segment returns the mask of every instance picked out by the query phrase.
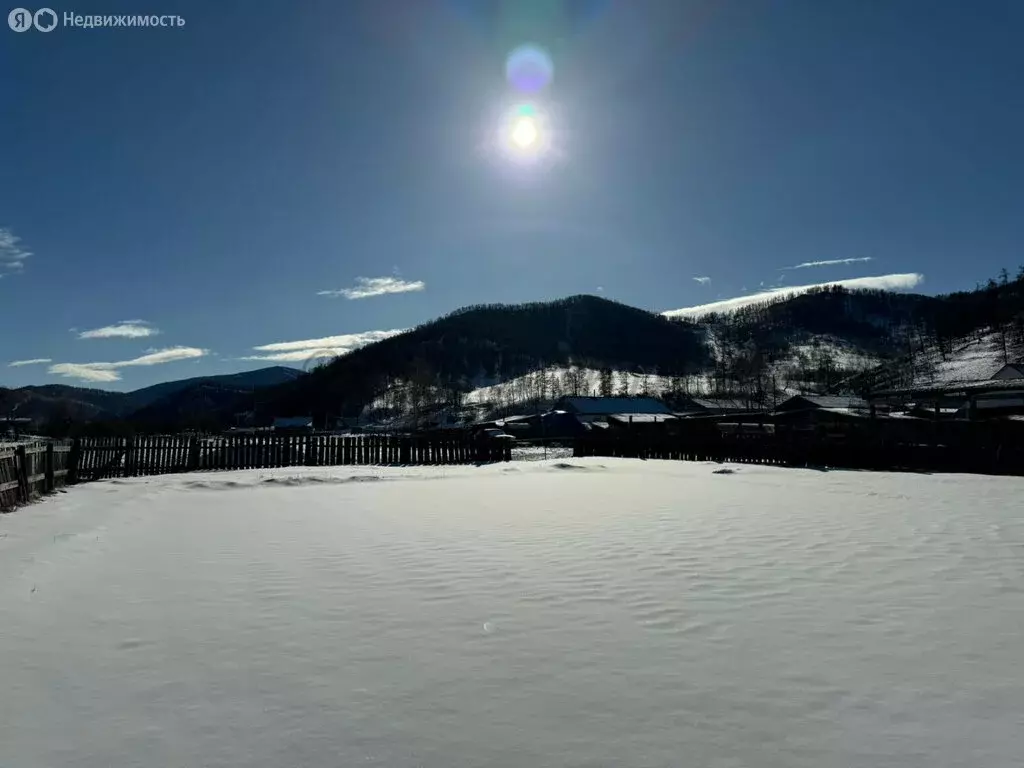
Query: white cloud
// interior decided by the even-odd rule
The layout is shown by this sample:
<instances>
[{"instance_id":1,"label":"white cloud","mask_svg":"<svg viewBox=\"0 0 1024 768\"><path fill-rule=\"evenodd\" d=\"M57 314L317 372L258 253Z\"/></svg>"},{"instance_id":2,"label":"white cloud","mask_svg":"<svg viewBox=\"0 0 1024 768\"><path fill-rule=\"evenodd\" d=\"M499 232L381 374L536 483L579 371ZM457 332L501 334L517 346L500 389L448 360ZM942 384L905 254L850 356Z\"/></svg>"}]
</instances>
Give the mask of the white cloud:
<instances>
[{"instance_id":1,"label":"white cloud","mask_svg":"<svg viewBox=\"0 0 1024 768\"><path fill-rule=\"evenodd\" d=\"M866 289L897 291L909 290L920 284L924 278L920 273L904 273L839 280L809 285L772 288L758 293L723 300L701 305L666 311L661 314L670 317L685 317L694 318L713 312L729 312L750 305L798 295L814 289L832 286L841 286L851 290Z\"/></svg>"},{"instance_id":2,"label":"white cloud","mask_svg":"<svg viewBox=\"0 0 1024 768\"><path fill-rule=\"evenodd\" d=\"M116 362L60 363L52 365L48 370L50 374L94 382L111 382L121 380L119 370L126 367L149 366L202 357L209 354L208 350L197 348L180 346L158 350L151 350L146 354L136 358Z\"/></svg>"},{"instance_id":3,"label":"white cloud","mask_svg":"<svg viewBox=\"0 0 1024 768\"><path fill-rule=\"evenodd\" d=\"M361 299L389 294L394 294L423 291L426 284L422 281L406 281L396 277L381 277L373 278L357 277L355 286L336 290L329 290L319 291L316 295L334 297L343 296L349 300Z\"/></svg>"},{"instance_id":4,"label":"white cloud","mask_svg":"<svg viewBox=\"0 0 1024 768\"><path fill-rule=\"evenodd\" d=\"M692 278L694 281L703 285L707 285L711 282L711 278L708 276L697 276Z\"/></svg>"},{"instance_id":5,"label":"white cloud","mask_svg":"<svg viewBox=\"0 0 1024 768\"><path fill-rule=\"evenodd\" d=\"M856 257L850 258L825 260L804 262L790 267L784 267L779 269L799 269L828 266L843 265L858 263L863 263L872 261L874 257Z\"/></svg>"},{"instance_id":6,"label":"white cloud","mask_svg":"<svg viewBox=\"0 0 1024 768\"><path fill-rule=\"evenodd\" d=\"M50 366L49 370L50 374L92 382L112 382L120 380L121 376L116 370L100 367L108 364L98 363L86 363L82 364L70 363L61 363Z\"/></svg>"},{"instance_id":7,"label":"white cloud","mask_svg":"<svg viewBox=\"0 0 1024 768\"><path fill-rule=\"evenodd\" d=\"M253 349L264 354L247 356L240 359L283 362L294 362L305 361L318 357L340 356L372 343L403 333L407 329L393 329L391 330L381 330L295 341L273 343L254 347Z\"/></svg>"},{"instance_id":8,"label":"white cloud","mask_svg":"<svg viewBox=\"0 0 1024 768\"><path fill-rule=\"evenodd\" d=\"M163 364L188 359L203 357L209 354L208 350L198 348L178 346L159 350L147 350L147 354L130 360L112 364L117 367L144 366Z\"/></svg>"},{"instance_id":9,"label":"white cloud","mask_svg":"<svg viewBox=\"0 0 1024 768\"><path fill-rule=\"evenodd\" d=\"M24 261L33 254L29 251L20 246L21 238L15 236L9 228L0 228L0 273L7 271L16 271L22 269L24 265Z\"/></svg>"},{"instance_id":10,"label":"white cloud","mask_svg":"<svg viewBox=\"0 0 1024 768\"><path fill-rule=\"evenodd\" d=\"M156 335L161 332L143 320L124 320L109 326L83 331L78 334L78 339L132 338L143 338Z\"/></svg>"},{"instance_id":11,"label":"white cloud","mask_svg":"<svg viewBox=\"0 0 1024 768\"><path fill-rule=\"evenodd\" d=\"M35 358L37 359L32 359L13 361L8 364L8 367L18 367L50 363L53 361L48 358Z\"/></svg>"}]
</instances>

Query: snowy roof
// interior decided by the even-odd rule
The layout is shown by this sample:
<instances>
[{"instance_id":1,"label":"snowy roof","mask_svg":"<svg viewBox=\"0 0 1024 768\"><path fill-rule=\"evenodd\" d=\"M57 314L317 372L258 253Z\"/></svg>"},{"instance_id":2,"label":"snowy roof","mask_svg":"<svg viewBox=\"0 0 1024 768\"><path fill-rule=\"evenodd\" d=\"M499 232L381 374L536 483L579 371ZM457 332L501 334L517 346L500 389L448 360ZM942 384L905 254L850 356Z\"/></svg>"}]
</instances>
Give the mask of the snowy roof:
<instances>
[{"instance_id":1,"label":"snowy roof","mask_svg":"<svg viewBox=\"0 0 1024 768\"><path fill-rule=\"evenodd\" d=\"M861 408L839 407L824 407L817 409L819 411L837 415L844 415L865 418L869 418L869 413ZM880 415L875 418L884 418L884 416Z\"/></svg>"},{"instance_id":2,"label":"snowy roof","mask_svg":"<svg viewBox=\"0 0 1024 768\"><path fill-rule=\"evenodd\" d=\"M689 402L694 404L705 410L723 410L746 411L752 410L747 402L738 399L720 398L688 398Z\"/></svg>"},{"instance_id":3,"label":"snowy roof","mask_svg":"<svg viewBox=\"0 0 1024 768\"><path fill-rule=\"evenodd\" d=\"M520 414L518 415L512 415L504 417L494 422L500 425L519 422L527 422L531 419L536 418L536 415L526 414Z\"/></svg>"},{"instance_id":4,"label":"snowy roof","mask_svg":"<svg viewBox=\"0 0 1024 768\"><path fill-rule=\"evenodd\" d=\"M647 397L564 397L558 403L558 408L582 415L596 415L637 414L642 413L671 415L670 409L663 403L655 398Z\"/></svg>"},{"instance_id":5,"label":"snowy roof","mask_svg":"<svg viewBox=\"0 0 1024 768\"><path fill-rule=\"evenodd\" d=\"M957 382L917 387L910 387L879 390L871 393L871 397L876 398L898 395L913 396L934 394L947 395L955 395L970 392L996 392L1024 390L1024 379L1004 379L1002 380L988 380L964 382Z\"/></svg>"},{"instance_id":6,"label":"snowy roof","mask_svg":"<svg viewBox=\"0 0 1024 768\"><path fill-rule=\"evenodd\" d=\"M609 414L608 419L618 422L638 424L662 423L676 420L675 416L671 414L657 414L643 413L639 414L622 413L618 414Z\"/></svg>"}]
</instances>

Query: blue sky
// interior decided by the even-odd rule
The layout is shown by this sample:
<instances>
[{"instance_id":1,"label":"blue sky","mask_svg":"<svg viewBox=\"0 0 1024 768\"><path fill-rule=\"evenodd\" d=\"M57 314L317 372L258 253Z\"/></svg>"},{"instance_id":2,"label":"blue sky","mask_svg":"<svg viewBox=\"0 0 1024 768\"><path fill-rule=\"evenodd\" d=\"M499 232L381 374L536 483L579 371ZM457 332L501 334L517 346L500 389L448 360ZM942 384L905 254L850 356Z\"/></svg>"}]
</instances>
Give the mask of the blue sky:
<instances>
[{"instance_id":1,"label":"blue sky","mask_svg":"<svg viewBox=\"0 0 1024 768\"><path fill-rule=\"evenodd\" d=\"M59 382L128 390L173 378L242 370L278 361L297 366L318 348L340 349L472 303L533 301L590 292L663 312L770 289L869 276L891 287L933 292L965 288L1024 261L1023 3L1013 0L889 0L611 1L335 0L80 1L73 6L51 5L59 14L177 13L184 27L0 31L0 341L0 385ZM554 81L536 98L524 99L505 81L505 56L523 41L545 46L554 64ZM544 151L528 160L503 145L508 111L526 100L536 104Z\"/></svg>"}]
</instances>

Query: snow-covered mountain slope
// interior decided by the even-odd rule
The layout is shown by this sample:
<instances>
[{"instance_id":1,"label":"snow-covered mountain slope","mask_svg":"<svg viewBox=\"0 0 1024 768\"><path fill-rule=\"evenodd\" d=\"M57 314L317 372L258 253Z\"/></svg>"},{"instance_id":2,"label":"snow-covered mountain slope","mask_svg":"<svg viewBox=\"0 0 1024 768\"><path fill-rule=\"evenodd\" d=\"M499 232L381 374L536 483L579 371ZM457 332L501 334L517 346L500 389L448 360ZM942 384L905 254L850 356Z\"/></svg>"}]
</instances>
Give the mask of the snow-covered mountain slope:
<instances>
[{"instance_id":1,"label":"snow-covered mountain slope","mask_svg":"<svg viewBox=\"0 0 1024 768\"><path fill-rule=\"evenodd\" d=\"M916 384L941 384L955 382L988 379L1008 362L1015 362L1024 352L1020 345L1015 345L1010 337L1006 339L1006 347L1004 355L1003 334L999 331L992 331L956 346L951 353L944 355L937 349L931 348L915 362Z\"/></svg>"},{"instance_id":2,"label":"snow-covered mountain slope","mask_svg":"<svg viewBox=\"0 0 1024 768\"><path fill-rule=\"evenodd\" d=\"M930 341L916 344L913 352L898 360L885 363L848 382L850 388L871 389L899 387L941 385L989 379L1008 362L1017 362L1024 358L1024 346L1009 329L984 330L942 346Z\"/></svg>"},{"instance_id":3,"label":"snow-covered mountain slope","mask_svg":"<svg viewBox=\"0 0 1024 768\"><path fill-rule=\"evenodd\" d=\"M595 396L607 391L617 395L662 397L671 400L682 396L705 397L756 398L754 389L738 389L727 372L736 362L727 358L726 346L709 329L707 343L714 359L708 367L686 376L671 376L641 369L602 371L596 368L570 365L553 365L501 381L480 378L473 389L463 393L457 402L441 394L420 393L419 408L410 404L416 399L410 384L397 383L373 401L363 414L367 422L396 427L406 423L414 411L440 421L468 421L547 409L561 396ZM759 380L764 404L772 405L792 394L822 391L826 386L876 366L879 359L841 340L827 336L810 336L773 359L763 361Z\"/></svg>"}]
</instances>

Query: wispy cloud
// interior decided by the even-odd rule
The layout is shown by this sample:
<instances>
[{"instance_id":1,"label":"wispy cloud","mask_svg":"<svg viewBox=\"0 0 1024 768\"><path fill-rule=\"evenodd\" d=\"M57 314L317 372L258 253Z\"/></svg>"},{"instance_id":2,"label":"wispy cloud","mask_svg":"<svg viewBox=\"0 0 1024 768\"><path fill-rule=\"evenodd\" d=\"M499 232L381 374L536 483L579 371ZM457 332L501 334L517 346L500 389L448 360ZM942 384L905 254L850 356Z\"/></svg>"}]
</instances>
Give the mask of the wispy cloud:
<instances>
[{"instance_id":1,"label":"wispy cloud","mask_svg":"<svg viewBox=\"0 0 1024 768\"><path fill-rule=\"evenodd\" d=\"M327 290L319 291L316 295L332 297L343 297L350 300L367 298L390 294L394 294L423 291L426 287L424 281L406 281L396 277L381 277L373 278L357 277L355 286L336 290Z\"/></svg>"},{"instance_id":2,"label":"wispy cloud","mask_svg":"<svg viewBox=\"0 0 1024 768\"><path fill-rule=\"evenodd\" d=\"M905 273L846 279L808 285L773 288L753 294L723 300L701 305L666 311L664 315L670 317L697 317L714 312L729 312L750 305L798 295L814 289L832 286L841 286L851 290L860 289L868 289L902 291L913 289L923 281L923 275L918 273Z\"/></svg>"},{"instance_id":3,"label":"wispy cloud","mask_svg":"<svg viewBox=\"0 0 1024 768\"><path fill-rule=\"evenodd\" d=\"M143 320L125 320L111 325L79 332L78 339L85 339L130 338L144 338L160 334L159 330Z\"/></svg>"},{"instance_id":4,"label":"wispy cloud","mask_svg":"<svg viewBox=\"0 0 1024 768\"><path fill-rule=\"evenodd\" d=\"M50 374L92 382L112 382L120 380L120 369L138 366L150 366L203 357L209 354L208 350L197 348L180 346L150 351L138 358L115 362L65 363L54 364L48 369Z\"/></svg>"},{"instance_id":5,"label":"wispy cloud","mask_svg":"<svg viewBox=\"0 0 1024 768\"><path fill-rule=\"evenodd\" d=\"M8 364L8 367L19 367L51 363L53 361L48 358L35 358L37 359L32 359L13 361Z\"/></svg>"},{"instance_id":6,"label":"wispy cloud","mask_svg":"<svg viewBox=\"0 0 1024 768\"><path fill-rule=\"evenodd\" d=\"M692 278L694 281L703 285L707 285L711 282L711 278L708 276L696 276Z\"/></svg>"},{"instance_id":7,"label":"wispy cloud","mask_svg":"<svg viewBox=\"0 0 1024 768\"><path fill-rule=\"evenodd\" d=\"M101 363L59 363L50 367L49 372L51 374L88 382L114 382L120 380L120 375L117 370L103 367L109 364Z\"/></svg>"},{"instance_id":8,"label":"wispy cloud","mask_svg":"<svg viewBox=\"0 0 1024 768\"><path fill-rule=\"evenodd\" d=\"M18 271L23 268L25 260L33 254L21 246L21 238L14 235L10 228L0 228L0 276L5 272Z\"/></svg>"},{"instance_id":9,"label":"wispy cloud","mask_svg":"<svg viewBox=\"0 0 1024 768\"><path fill-rule=\"evenodd\" d=\"M804 262L790 267L782 267L779 269L799 269L853 264L856 263L863 263L872 261L874 257L857 257L853 258L835 259Z\"/></svg>"},{"instance_id":10,"label":"wispy cloud","mask_svg":"<svg viewBox=\"0 0 1024 768\"><path fill-rule=\"evenodd\" d=\"M307 361L313 358L340 356L372 343L403 333L406 329L394 329L390 330L380 330L303 340L272 343L252 348L261 354L243 357L242 360L253 360L287 362Z\"/></svg>"}]
</instances>

